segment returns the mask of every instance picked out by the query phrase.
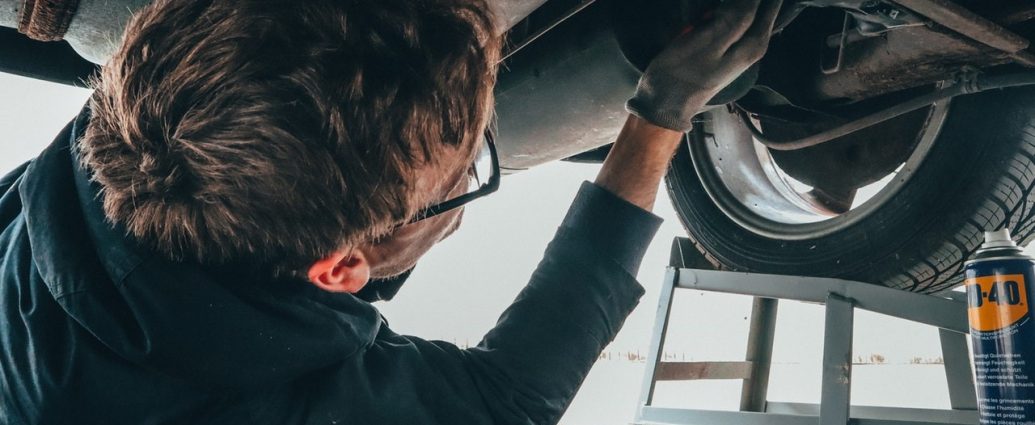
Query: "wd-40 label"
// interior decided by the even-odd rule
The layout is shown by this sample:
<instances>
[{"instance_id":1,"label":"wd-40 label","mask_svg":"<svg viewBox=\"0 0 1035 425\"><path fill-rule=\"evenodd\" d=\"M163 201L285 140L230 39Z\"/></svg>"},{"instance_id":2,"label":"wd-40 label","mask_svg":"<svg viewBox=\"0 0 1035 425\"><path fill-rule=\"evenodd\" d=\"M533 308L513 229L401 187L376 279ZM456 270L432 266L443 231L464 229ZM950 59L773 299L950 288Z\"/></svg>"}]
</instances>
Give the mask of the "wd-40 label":
<instances>
[{"instance_id":1,"label":"wd-40 label","mask_svg":"<svg viewBox=\"0 0 1035 425\"><path fill-rule=\"evenodd\" d=\"M974 365L979 405L980 423L990 425L1035 425L1035 327L1029 307L1030 294L1029 286L1033 281L1033 262L1027 258L979 260L967 265L965 286L968 300L968 309L974 353Z\"/></svg>"},{"instance_id":2,"label":"wd-40 label","mask_svg":"<svg viewBox=\"0 0 1035 425\"><path fill-rule=\"evenodd\" d=\"M968 315L972 329L979 331L997 331L1010 327L1026 317L1028 313L1027 295L1025 279L1023 274L999 275L976 277L967 281L966 286L968 298Z\"/></svg>"}]
</instances>

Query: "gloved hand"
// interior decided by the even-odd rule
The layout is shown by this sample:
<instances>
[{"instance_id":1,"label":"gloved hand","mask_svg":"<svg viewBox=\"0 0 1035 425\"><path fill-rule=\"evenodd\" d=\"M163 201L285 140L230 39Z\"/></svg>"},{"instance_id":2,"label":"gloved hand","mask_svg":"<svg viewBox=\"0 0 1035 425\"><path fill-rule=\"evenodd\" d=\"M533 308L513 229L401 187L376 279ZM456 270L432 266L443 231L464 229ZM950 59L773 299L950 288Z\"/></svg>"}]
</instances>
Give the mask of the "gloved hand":
<instances>
[{"instance_id":1,"label":"gloved hand","mask_svg":"<svg viewBox=\"0 0 1035 425\"><path fill-rule=\"evenodd\" d=\"M691 130L693 117L703 109L709 100L761 58L768 46L769 40L782 0L728 0L715 11L712 19L683 33L653 59L641 78L635 96L627 102L627 109L633 114L657 126L684 132Z\"/></svg>"}]
</instances>

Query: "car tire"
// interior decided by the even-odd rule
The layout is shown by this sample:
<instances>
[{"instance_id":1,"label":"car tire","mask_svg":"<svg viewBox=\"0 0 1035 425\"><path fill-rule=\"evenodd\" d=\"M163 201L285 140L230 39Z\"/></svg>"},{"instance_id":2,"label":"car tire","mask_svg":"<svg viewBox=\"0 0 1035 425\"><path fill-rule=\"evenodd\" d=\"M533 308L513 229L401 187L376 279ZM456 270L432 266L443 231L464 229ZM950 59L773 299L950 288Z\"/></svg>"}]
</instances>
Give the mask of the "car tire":
<instances>
[{"instance_id":1,"label":"car tire","mask_svg":"<svg viewBox=\"0 0 1035 425\"><path fill-rule=\"evenodd\" d=\"M1035 198L1031 195L1035 181L1035 91L1031 87L967 95L953 100L940 130L923 159L890 197L863 217L832 233L806 238L784 238L761 234L739 223L717 204L715 193L723 188L707 184L706 171L694 165L692 143L705 143L698 131L691 132L675 157L666 179L668 191L679 217L695 246L714 267L723 270L844 278L922 293L937 293L961 284L963 263L980 247L984 231L1009 227L1017 243L1028 244L1035 232ZM724 140L707 141L722 144Z\"/></svg>"}]
</instances>

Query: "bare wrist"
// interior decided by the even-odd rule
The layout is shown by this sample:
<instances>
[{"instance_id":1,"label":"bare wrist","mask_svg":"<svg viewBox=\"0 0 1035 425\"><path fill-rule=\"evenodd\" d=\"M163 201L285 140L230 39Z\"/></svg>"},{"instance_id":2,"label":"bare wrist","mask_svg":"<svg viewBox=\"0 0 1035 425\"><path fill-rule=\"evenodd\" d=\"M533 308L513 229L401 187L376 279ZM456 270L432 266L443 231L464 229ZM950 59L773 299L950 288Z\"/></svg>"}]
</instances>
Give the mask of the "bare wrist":
<instances>
[{"instance_id":1,"label":"bare wrist","mask_svg":"<svg viewBox=\"0 0 1035 425\"><path fill-rule=\"evenodd\" d=\"M648 211L652 209L661 180L667 169L670 160L683 137L683 133L655 125L634 115L630 115L628 119L597 177L596 183L616 195Z\"/></svg>"}]
</instances>

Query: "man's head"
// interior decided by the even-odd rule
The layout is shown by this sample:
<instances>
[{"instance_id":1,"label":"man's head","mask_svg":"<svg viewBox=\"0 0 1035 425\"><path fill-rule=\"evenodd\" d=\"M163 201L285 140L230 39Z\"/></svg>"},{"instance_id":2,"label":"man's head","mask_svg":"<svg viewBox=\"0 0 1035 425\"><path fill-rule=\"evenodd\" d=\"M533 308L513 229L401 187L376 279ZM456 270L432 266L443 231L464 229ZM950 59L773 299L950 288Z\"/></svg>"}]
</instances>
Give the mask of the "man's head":
<instances>
[{"instance_id":1,"label":"man's head","mask_svg":"<svg viewBox=\"0 0 1035 425\"><path fill-rule=\"evenodd\" d=\"M107 219L123 225L132 236L174 259L194 259L204 263L243 262L268 265L280 272L311 272L310 266L333 261L346 266L361 258L376 277L400 272L386 249L396 244L404 252L436 242L456 224L458 212L397 229L421 208L449 196L464 180L490 113L498 46L485 0L248 0L233 2L181 0L160 0L138 13L127 29L124 44L105 68L92 103L93 117L81 142L82 159L102 187ZM410 267L424 250L404 262Z\"/></svg>"}]
</instances>

